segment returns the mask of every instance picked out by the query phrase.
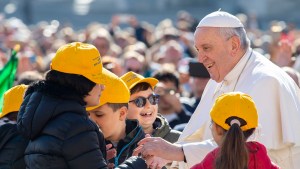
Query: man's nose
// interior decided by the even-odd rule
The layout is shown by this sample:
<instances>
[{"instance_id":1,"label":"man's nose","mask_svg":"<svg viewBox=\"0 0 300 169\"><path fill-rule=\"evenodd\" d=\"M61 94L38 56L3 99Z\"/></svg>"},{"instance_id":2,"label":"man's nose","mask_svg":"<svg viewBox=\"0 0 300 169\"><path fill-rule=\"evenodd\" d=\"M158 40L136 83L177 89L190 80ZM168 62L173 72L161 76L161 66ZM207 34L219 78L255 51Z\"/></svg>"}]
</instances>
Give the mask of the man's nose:
<instances>
[{"instance_id":1,"label":"man's nose","mask_svg":"<svg viewBox=\"0 0 300 169\"><path fill-rule=\"evenodd\" d=\"M198 52L198 61L201 63L203 63L206 57L205 54L204 54L200 52Z\"/></svg>"}]
</instances>

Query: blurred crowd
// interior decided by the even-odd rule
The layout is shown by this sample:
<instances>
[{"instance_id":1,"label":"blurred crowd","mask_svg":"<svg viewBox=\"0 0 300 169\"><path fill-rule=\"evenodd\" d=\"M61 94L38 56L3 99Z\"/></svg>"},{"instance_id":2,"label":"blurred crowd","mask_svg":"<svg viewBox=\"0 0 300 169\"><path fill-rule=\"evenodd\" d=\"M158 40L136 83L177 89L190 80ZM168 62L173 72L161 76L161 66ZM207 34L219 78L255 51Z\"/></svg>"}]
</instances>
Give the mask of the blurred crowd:
<instances>
[{"instance_id":1,"label":"blurred crowd","mask_svg":"<svg viewBox=\"0 0 300 169\"><path fill-rule=\"evenodd\" d=\"M295 149L298 154L289 156L281 152L281 156L298 161L299 154L298 139L294 134L297 129L292 128L298 120L295 115L299 112L297 99L299 94L300 76L300 32L293 24L282 21L271 21L268 30L260 30L257 17L237 13L236 18L228 14L232 21L222 15L218 16L216 23L210 16L200 22L186 11L178 11L176 20L165 19L156 25L143 21L138 21L137 16L126 14L113 15L110 23L93 22L80 31L56 20L48 22L43 21L35 25L26 25L20 19L0 17L0 73L10 65L18 64L13 87L4 94L4 104L0 120L0 126L4 134L13 133L16 139L25 139L18 134L20 132L28 140L18 141L23 148L17 148L20 154L25 156L26 165L35 168L44 168L52 158L51 166L59 165L74 168L89 167L79 161L91 161L109 168L122 167L122 163L133 163L142 161L144 168L159 168L172 165L185 166L193 166L197 161L193 153L201 149L204 144L196 144L199 138L206 140L206 130L211 130L217 144L222 146L220 137L219 144L216 139L217 123L204 114L210 108L216 95L231 89L227 86L233 85L233 91L244 91L253 95L260 107L259 111L261 116L273 113L270 119L274 118L272 125L266 125L269 121L265 118L260 122L272 137L263 140L268 150L280 151L284 149L290 152ZM252 130L250 136L258 125L257 113L255 108L255 124L247 130L242 130L243 126L248 124L247 120L243 125L234 114L224 119L224 124L229 118L231 127L236 127L242 136L244 131ZM245 34L230 36L232 42L225 38L226 30L243 30L243 24L250 40L250 48L243 45ZM12 152L11 147L16 148L10 140L13 135L8 135L0 146L9 143L3 154ZM284 136L291 132L296 146L286 145ZM238 80L234 83L224 78L229 74ZM237 93L232 94L238 98L242 95L252 102L250 96ZM217 37L215 26L220 28L222 37ZM228 54L234 51L239 64ZM147 155L147 143L154 152ZM285 123L288 118L294 118L289 126ZM265 90L265 86L276 86L271 90ZM206 117L214 125L204 128L208 124ZM12 98L9 94L18 95L19 100ZM271 94L261 97L261 91ZM196 142L185 146L185 141ZM210 49L217 51L209 56ZM234 110L226 104L223 108ZM239 87L238 83L241 76L243 80ZM65 147L67 151L62 151L59 146ZM133 155L137 160L127 159ZM225 19L225 25L218 24ZM275 132L280 129L273 137L272 128ZM216 43L221 41L229 46ZM231 106L235 107L235 102L230 102ZM257 88L244 88L253 85ZM267 58L276 65L263 63L270 63ZM205 144L211 148L216 145ZM252 61L259 57L263 60ZM24 102L20 97L25 94ZM279 138L274 140L269 142L270 138ZM244 68L237 67L244 63ZM243 75L250 75L244 80ZM248 150L243 154L248 157ZM208 62L202 61L205 56ZM286 72L292 79L287 76L282 70ZM247 137L239 140L246 141ZM213 42L210 47L205 46ZM89 116L94 123L90 123ZM75 151L75 147L82 151ZM141 168L140 163L135 166ZM274 79L281 83L275 83ZM91 166L95 164L87 162ZM247 67L248 62L252 65ZM268 105L264 104L267 99ZM246 159L243 163L248 164Z\"/></svg>"},{"instance_id":2,"label":"blurred crowd","mask_svg":"<svg viewBox=\"0 0 300 169\"><path fill-rule=\"evenodd\" d=\"M197 53L194 46L193 34L198 21L196 18L185 11L179 11L175 22L169 19L164 19L159 24L154 25L145 21L139 21L135 15L116 15L112 16L111 22L107 24L96 22L87 25L85 29L79 30L75 30L69 25L65 25L55 20L48 22L42 21L35 25L27 26L19 18L9 18L1 17L0 24L0 69L4 66L9 59L9 52L16 44L20 44L21 48L18 54L19 60L16 79L16 84L20 84L27 79L41 79L44 73L49 70L49 66L52 58L59 47L67 43L78 41L93 44L99 51L102 57L103 66L120 77L131 70L146 77L150 77L156 74L156 78L161 82L167 82L158 85L155 92L162 96L160 100L159 111L162 115L166 117L172 128L181 123L185 123L189 120L181 117L174 117L174 113L178 115L183 111L185 116L190 117L200 100L204 87L209 79L209 75L205 69L197 61ZM251 47L285 70L299 86L300 80L300 31L291 23L287 23L283 21L271 21L268 31L259 29L258 20L253 16L248 16L244 14L235 15L243 22L251 42ZM179 99L175 101L169 98L170 94ZM179 126L177 126L179 131L183 129ZM156 72L163 70L163 72L158 73Z\"/></svg>"}]
</instances>

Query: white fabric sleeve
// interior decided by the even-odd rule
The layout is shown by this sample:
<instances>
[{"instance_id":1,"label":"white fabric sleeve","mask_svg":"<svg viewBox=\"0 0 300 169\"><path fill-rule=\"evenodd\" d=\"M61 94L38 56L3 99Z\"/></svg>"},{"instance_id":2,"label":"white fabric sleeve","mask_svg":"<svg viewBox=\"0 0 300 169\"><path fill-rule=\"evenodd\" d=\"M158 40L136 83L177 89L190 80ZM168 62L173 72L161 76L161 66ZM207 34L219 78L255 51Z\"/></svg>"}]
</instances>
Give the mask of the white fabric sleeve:
<instances>
[{"instance_id":1,"label":"white fabric sleeve","mask_svg":"<svg viewBox=\"0 0 300 169\"><path fill-rule=\"evenodd\" d=\"M181 144L183 148L184 154L186 158L187 163L174 161L171 167L182 169L188 169L195 165L196 164L202 161L207 154L218 146L217 145L212 139L208 139L210 140L205 140L201 142L183 143L178 143Z\"/></svg>"}]
</instances>

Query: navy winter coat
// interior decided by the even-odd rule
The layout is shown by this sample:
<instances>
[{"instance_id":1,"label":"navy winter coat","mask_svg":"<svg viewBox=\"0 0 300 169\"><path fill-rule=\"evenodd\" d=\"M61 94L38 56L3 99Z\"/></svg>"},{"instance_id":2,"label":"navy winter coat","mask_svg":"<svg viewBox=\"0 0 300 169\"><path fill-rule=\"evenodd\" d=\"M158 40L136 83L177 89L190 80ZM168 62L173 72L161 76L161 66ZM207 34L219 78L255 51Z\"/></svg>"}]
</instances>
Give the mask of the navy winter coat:
<instances>
[{"instance_id":1,"label":"navy winter coat","mask_svg":"<svg viewBox=\"0 0 300 169\"><path fill-rule=\"evenodd\" d=\"M28 168L33 169L65 169L69 168L76 169L94 169L107 168L105 157L106 155L105 144L103 135L99 131L98 126L88 118L84 105L83 99L74 94L75 92L68 88L48 83L44 81L41 81L30 86L25 95L24 101L19 112L17 123L18 130L22 135L30 140L25 152L25 162Z\"/></svg>"}]
</instances>

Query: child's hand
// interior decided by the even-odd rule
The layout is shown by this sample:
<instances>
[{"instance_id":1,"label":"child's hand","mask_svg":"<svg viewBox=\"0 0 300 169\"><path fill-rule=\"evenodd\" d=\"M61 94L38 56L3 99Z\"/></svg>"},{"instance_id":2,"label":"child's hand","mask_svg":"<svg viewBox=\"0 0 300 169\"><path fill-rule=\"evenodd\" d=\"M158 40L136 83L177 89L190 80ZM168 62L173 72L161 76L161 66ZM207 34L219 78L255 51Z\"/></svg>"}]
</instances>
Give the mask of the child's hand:
<instances>
[{"instance_id":1,"label":"child's hand","mask_svg":"<svg viewBox=\"0 0 300 169\"><path fill-rule=\"evenodd\" d=\"M112 144L107 144L106 147L107 155L106 159L107 161L115 157L116 155L116 149L114 148L112 148Z\"/></svg>"},{"instance_id":2,"label":"child's hand","mask_svg":"<svg viewBox=\"0 0 300 169\"><path fill-rule=\"evenodd\" d=\"M162 158L154 156L150 156L146 158L145 161L147 164L148 168L153 169L160 169L162 168L167 164L171 162L170 160L166 160Z\"/></svg>"},{"instance_id":3,"label":"child's hand","mask_svg":"<svg viewBox=\"0 0 300 169\"><path fill-rule=\"evenodd\" d=\"M114 164L112 163L108 163L107 166L109 169L114 169Z\"/></svg>"}]
</instances>

